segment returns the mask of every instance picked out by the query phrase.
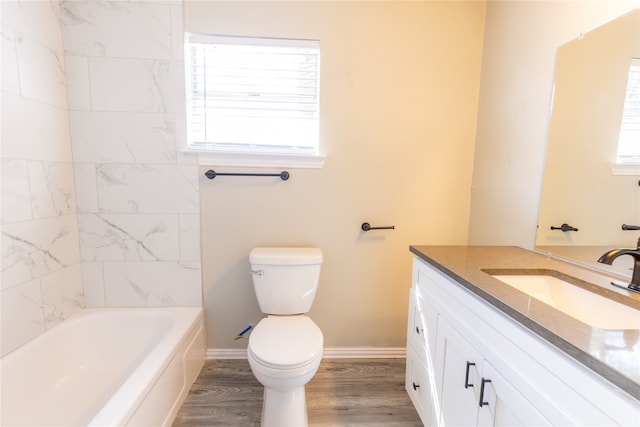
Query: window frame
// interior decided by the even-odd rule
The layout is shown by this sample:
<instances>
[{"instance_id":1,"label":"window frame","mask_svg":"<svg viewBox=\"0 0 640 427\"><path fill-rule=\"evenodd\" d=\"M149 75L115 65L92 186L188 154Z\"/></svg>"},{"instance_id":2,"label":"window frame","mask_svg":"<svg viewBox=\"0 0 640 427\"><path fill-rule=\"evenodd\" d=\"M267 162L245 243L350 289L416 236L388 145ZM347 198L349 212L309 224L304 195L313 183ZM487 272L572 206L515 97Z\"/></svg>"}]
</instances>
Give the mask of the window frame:
<instances>
[{"instance_id":1,"label":"window frame","mask_svg":"<svg viewBox=\"0 0 640 427\"><path fill-rule=\"evenodd\" d=\"M185 32L184 42L185 72L186 139L183 146L183 153L198 155L198 164L209 165L259 167L280 167L319 168L323 167L326 156L321 153L320 125L319 121L320 107L319 41L315 40L287 39L267 37L247 37L191 33ZM235 44L250 45L283 46L287 47L314 46L318 49L318 74L316 84L317 92L317 145L313 152L291 149L269 149L259 145L231 147L216 148L213 144L207 148L205 144L194 144L191 139L193 135L191 113L192 109L191 88L192 81L191 43L217 43L225 41Z\"/></svg>"},{"instance_id":2,"label":"window frame","mask_svg":"<svg viewBox=\"0 0 640 427\"><path fill-rule=\"evenodd\" d=\"M632 80L637 84L640 80L640 58L631 58L631 59L629 67L628 81L625 87L624 110L621 122L620 134L616 143L616 159L612 166L612 171L613 175L635 175L640 176L640 148L636 154L627 156L620 156L620 144L624 130L623 129L626 111L628 107L627 103L629 100L630 85L632 84ZM635 91L640 93L640 88L635 85Z\"/></svg>"}]
</instances>

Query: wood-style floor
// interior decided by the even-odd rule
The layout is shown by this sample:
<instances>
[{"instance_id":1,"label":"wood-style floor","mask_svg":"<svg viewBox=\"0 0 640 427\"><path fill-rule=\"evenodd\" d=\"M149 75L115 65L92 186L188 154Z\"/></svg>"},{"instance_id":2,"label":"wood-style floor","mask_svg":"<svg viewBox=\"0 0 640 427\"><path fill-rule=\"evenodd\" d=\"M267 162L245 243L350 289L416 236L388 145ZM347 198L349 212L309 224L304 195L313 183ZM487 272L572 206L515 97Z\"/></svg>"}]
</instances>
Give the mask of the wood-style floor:
<instances>
[{"instance_id":1,"label":"wood-style floor","mask_svg":"<svg viewBox=\"0 0 640 427\"><path fill-rule=\"evenodd\" d=\"M307 409L310 427L329 426L359 426L412 427L423 426L404 388L405 359L324 359L314 377L306 386ZM220 426L231 427L238 426L245 427L260 426L263 387L254 377L246 360L212 360L206 362L202 371L181 408L173 425L175 427L211 427Z\"/></svg>"}]
</instances>

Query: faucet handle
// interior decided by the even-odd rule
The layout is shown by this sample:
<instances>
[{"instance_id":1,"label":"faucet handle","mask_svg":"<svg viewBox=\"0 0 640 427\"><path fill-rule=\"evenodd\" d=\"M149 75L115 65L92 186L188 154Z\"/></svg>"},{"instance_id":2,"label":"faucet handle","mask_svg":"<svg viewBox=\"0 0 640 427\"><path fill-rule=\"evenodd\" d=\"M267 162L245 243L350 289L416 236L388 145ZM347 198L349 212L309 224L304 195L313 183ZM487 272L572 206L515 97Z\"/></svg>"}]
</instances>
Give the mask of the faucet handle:
<instances>
[{"instance_id":1,"label":"faucet handle","mask_svg":"<svg viewBox=\"0 0 640 427\"><path fill-rule=\"evenodd\" d=\"M622 224L621 229L627 231L636 230L640 230L640 226L634 225Z\"/></svg>"}]
</instances>

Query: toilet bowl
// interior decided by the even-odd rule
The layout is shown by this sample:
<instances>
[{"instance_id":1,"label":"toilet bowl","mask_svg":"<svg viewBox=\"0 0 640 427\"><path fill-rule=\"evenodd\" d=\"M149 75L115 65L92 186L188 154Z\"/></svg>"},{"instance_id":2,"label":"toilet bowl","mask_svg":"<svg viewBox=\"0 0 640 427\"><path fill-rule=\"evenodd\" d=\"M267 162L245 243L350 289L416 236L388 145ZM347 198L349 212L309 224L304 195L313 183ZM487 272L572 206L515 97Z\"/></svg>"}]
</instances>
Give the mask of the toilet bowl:
<instances>
[{"instance_id":1,"label":"toilet bowl","mask_svg":"<svg viewBox=\"0 0 640 427\"><path fill-rule=\"evenodd\" d=\"M297 316L269 316L258 323L250 336L247 354L250 366L257 380L265 387L262 414L262 427L299 427L307 425L305 386L316 373L322 358L323 337L320 330L311 319L303 315Z\"/></svg>"},{"instance_id":2,"label":"toilet bowl","mask_svg":"<svg viewBox=\"0 0 640 427\"><path fill-rule=\"evenodd\" d=\"M251 251L250 258L255 290L261 310L268 315L256 325L249 338L247 357L254 376L264 387L264 394L261 427L303 427L308 425L306 405L305 386L316 373L322 359L323 335L320 329L305 313L310 308L317 286L322 253L318 248L258 248Z\"/></svg>"}]
</instances>

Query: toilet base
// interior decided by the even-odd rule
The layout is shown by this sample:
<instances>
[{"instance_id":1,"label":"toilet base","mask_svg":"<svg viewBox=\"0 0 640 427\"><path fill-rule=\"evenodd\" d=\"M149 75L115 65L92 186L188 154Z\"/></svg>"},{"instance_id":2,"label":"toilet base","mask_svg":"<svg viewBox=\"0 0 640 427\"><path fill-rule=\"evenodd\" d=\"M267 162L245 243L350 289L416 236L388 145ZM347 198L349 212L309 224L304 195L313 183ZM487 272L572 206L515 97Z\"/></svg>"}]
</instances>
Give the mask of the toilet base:
<instances>
[{"instance_id":1,"label":"toilet base","mask_svg":"<svg viewBox=\"0 0 640 427\"><path fill-rule=\"evenodd\" d=\"M265 387L262 411L261 427L306 427L308 424L305 391L305 387L303 386L287 391L280 391Z\"/></svg>"}]
</instances>

